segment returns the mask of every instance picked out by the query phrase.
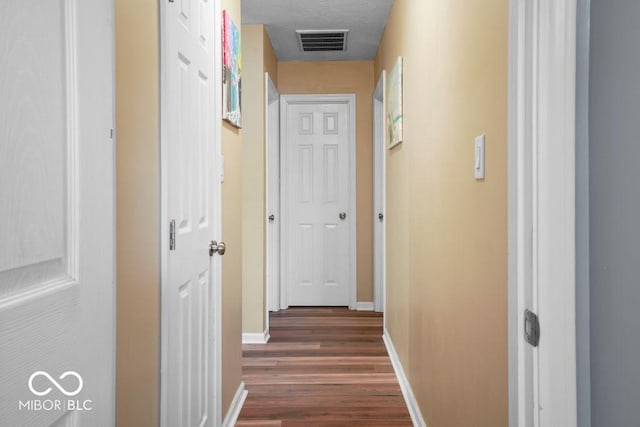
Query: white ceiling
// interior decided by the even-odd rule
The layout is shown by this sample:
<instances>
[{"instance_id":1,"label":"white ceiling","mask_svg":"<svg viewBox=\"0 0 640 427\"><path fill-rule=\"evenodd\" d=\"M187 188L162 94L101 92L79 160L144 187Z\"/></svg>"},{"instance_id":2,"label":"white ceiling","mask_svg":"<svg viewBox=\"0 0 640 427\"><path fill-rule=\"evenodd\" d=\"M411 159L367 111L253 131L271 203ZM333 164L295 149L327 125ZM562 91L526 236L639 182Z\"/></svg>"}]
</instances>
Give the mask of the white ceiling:
<instances>
[{"instance_id":1,"label":"white ceiling","mask_svg":"<svg viewBox=\"0 0 640 427\"><path fill-rule=\"evenodd\" d=\"M394 0L242 0L242 24L265 24L277 56L280 61L370 60L374 57L392 5ZM310 30L324 30L328 29L349 30L347 41L347 50L343 52L302 52L298 42L296 30Z\"/></svg>"}]
</instances>

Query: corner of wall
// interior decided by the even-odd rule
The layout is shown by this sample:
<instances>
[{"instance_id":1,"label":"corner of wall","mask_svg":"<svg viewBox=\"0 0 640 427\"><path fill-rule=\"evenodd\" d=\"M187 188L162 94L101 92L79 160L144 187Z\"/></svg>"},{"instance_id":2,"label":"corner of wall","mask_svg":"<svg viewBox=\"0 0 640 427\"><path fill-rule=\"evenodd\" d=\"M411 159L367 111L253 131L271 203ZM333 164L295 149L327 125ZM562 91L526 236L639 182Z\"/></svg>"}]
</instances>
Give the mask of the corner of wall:
<instances>
[{"instance_id":1,"label":"corner of wall","mask_svg":"<svg viewBox=\"0 0 640 427\"><path fill-rule=\"evenodd\" d=\"M117 297L116 308L117 345L116 350L116 390L117 424L123 426L157 426L159 421L160 369L160 276L159 252L160 248L159 223L160 190L158 182L159 171L159 129L160 119L159 98L159 11L157 3L115 0L116 65L116 103L117 141L116 178L117 232L116 261L117 265L116 290Z\"/></svg>"},{"instance_id":2,"label":"corner of wall","mask_svg":"<svg viewBox=\"0 0 640 427\"><path fill-rule=\"evenodd\" d=\"M227 244L228 250L222 260L222 417L226 415L231 405L242 378L242 275L242 212L243 208L242 193L243 131L223 122L221 137L222 141L222 152L224 159L225 178L222 187L222 210L223 222L222 227L223 239ZM222 0L221 8L228 12L232 20L239 26L241 22L241 0Z\"/></svg>"},{"instance_id":3,"label":"corner of wall","mask_svg":"<svg viewBox=\"0 0 640 427\"><path fill-rule=\"evenodd\" d=\"M265 241L266 235L265 212L266 208L265 179L266 164L264 107L265 101L264 66L265 62L264 39L265 30L263 24L243 26L242 46L243 50L243 87L242 94L243 116L243 154L242 171L243 185L242 196L243 204L242 219L243 241L243 274L242 333L262 333L265 328L265 301L264 294L266 270L265 259Z\"/></svg>"}]
</instances>

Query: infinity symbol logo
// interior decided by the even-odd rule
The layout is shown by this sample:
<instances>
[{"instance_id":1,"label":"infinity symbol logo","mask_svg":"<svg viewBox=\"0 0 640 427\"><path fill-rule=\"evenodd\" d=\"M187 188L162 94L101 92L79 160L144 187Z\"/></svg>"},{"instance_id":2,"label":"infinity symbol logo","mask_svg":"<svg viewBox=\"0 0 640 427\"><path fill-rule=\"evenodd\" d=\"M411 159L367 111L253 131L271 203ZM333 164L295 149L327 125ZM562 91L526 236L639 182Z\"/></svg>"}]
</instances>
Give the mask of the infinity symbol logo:
<instances>
[{"instance_id":1,"label":"infinity symbol logo","mask_svg":"<svg viewBox=\"0 0 640 427\"><path fill-rule=\"evenodd\" d=\"M45 371L35 371L30 377L28 383L29 388L31 392L35 395L40 396L44 396L50 393L53 388L49 387L43 391L38 391L34 388L33 383L34 379L39 376L43 376L47 378L58 390L67 396L75 396L82 390L83 386L83 381L81 376L77 372L71 371L64 372L59 378L59 380L62 380L68 376L74 376L78 381L78 386L76 390L72 391L68 391L64 388L53 378Z\"/></svg>"}]
</instances>

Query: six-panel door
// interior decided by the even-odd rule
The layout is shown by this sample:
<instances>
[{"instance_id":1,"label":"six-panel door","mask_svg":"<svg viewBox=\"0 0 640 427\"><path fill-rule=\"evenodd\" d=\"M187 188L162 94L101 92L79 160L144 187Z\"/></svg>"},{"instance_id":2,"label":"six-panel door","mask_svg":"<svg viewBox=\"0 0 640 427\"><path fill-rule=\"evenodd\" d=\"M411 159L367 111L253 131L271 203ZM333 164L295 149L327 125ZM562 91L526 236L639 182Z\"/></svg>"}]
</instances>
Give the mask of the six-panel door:
<instances>
[{"instance_id":1,"label":"six-panel door","mask_svg":"<svg viewBox=\"0 0 640 427\"><path fill-rule=\"evenodd\" d=\"M352 219L350 215L350 110L347 102L297 102L287 104L286 138L282 149L286 151L286 191L285 200L287 236L287 262L288 306L349 306L350 223Z\"/></svg>"}]
</instances>

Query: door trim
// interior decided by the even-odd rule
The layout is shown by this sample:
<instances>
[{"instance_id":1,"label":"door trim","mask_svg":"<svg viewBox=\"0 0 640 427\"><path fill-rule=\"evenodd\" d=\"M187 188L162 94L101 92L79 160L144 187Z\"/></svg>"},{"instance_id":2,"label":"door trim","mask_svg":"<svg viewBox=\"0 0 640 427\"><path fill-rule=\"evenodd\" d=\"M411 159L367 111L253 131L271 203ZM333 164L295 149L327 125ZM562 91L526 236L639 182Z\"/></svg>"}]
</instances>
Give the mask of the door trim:
<instances>
[{"instance_id":1,"label":"door trim","mask_svg":"<svg viewBox=\"0 0 640 427\"><path fill-rule=\"evenodd\" d=\"M349 107L349 124L350 128L349 137L350 175L349 191L350 205L348 215L352 219L349 223L349 275L350 281L348 285L349 291L349 309L356 310L357 284L357 242L356 238L357 224L356 195L356 94L328 94L316 95L312 94L298 95L280 95L280 111L281 147L286 146L287 136L287 106L295 104L324 103L346 103ZM281 204L280 208L281 214L281 242L287 242L287 227L283 225L287 223L287 171L285 166L287 161L287 150L281 148L280 152L281 176L280 184L281 190ZM280 309L288 309L288 286L287 275L282 273L288 271L286 245L281 247Z\"/></svg>"},{"instance_id":2,"label":"door trim","mask_svg":"<svg viewBox=\"0 0 640 427\"><path fill-rule=\"evenodd\" d=\"M522 0L509 0L508 163L508 308L509 426L552 425L575 426L577 414L576 385L575 262L575 134L576 0L564 0L558 3ZM525 295L532 287L533 279L538 285L534 293L540 313L541 339L554 349L554 356L545 360L548 371L540 371L531 385L526 380L523 316ZM527 395L545 396L545 413L534 411L533 419L527 419ZM532 246L538 259L532 270L525 269L526 250ZM527 21L532 23L532 45L527 45L525 38ZM535 136L533 150L526 151L528 131ZM525 166L537 162L530 178ZM551 374L556 387L550 387L547 379ZM530 107L534 112L530 118L526 113ZM535 350L534 360L541 351ZM535 87L530 94L527 87Z\"/></svg>"},{"instance_id":3,"label":"door trim","mask_svg":"<svg viewBox=\"0 0 640 427\"><path fill-rule=\"evenodd\" d=\"M282 276L279 270L276 283L272 281L273 272L271 270L272 263L280 265L281 249L281 241L277 251L271 250L272 242L269 237L272 237L271 230L274 226L281 228L280 202L274 203L272 199L272 189L269 182L277 182L276 190L280 191L280 165L271 165L271 151L275 145L280 152L280 140L279 135L280 117L279 95L277 88L268 72L265 72L265 135L266 147L265 152L266 166L265 193L267 202L265 206L266 251L266 299L265 303L266 329L269 330L269 311L280 311L280 288L279 284ZM277 116L275 121L272 120L272 109L277 109ZM270 214L274 214L276 218L272 224L268 218ZM278 138L273 134L274 128L278 128ZM281 234L278 230L275 234L279 238Z\"/></svg>"},{"instance_id":4,"label":"door trim","mask_svg":"<svg viewBox=\"0 0 640 427\"><path fill-rule=\"evenodd\" d=\"M222 88L222 9L221 2L214 2L214 25L213 38L214 54L214 106L215 111L214 122L214 152L217 156L214 167L219 177L217 183L213 185L214 193L213 199L214 223L214 234L222 239L223 235L222 224L222 184L224 169L222 150L222 101L223 97ZM222 398L222 270L222 260L218 257L214 257L218 267L212 273L212 282L214 297L214 331L215 335L214 352L214 372L216 380L214 387L215 393L213 405L214 409L214 426L221 422L223 417Z\"/></svg>"},{"instance_id":5,"label":"door trim","mask_svg":"<svg viewBox=\"0 0 640 427\"><path fill-rule=\"evenodd\" d=\"M385 103L386 71L382 70L381 74L373 94L373 163L374 161L373 170L374 199L373 220L376 225L379 223L377 207L375 204L376 198L376 194L381 193L381 206L382 212L386 217L386 157L385 130ZM381 237L382 242L374 242L374 310L377 312L383 312L383 318L386 310L386 218L383 217ZM376 162L377 156L380 156L380 168L381 176L379 179L375 176L376 170ZM375 262L381 262L383 266L380 266L381 277L376 277L375 272L379 269ZM381 251L380 261L376 255L377 250Z\"/></svg>"},{"instance_id":6,"label":"door trim","mask_svg":"<svg viewBox=\"0 0 640 427\"><path fill-rule=\"evenodd\" d=\"M166 174L168 170L167 146L168 134L167 122L172 119L168 112L167 103L163 101L168 99L168 86L165 81L171 58L164 53L168 51L167 22L167 2L160 2L160 130L160 249L160 300L161 304L160 321L160 394L159 398L160 426L167 427L167 405L174 402L168 402L167 378L168 332L168 311L164 308L166 304L163 294L163 290L168 282L169 278L168 266L169 248L168 182ZM221 257L217 256L212 258L211 278L212 296L214 298L213 331L215 338L212 358L214 357L213 365L215 382L212 406L213 425L221 425L222 419L222 349L221 345L222 337L222 292ZM216 175L220 177L222 104L222 31L222 11L220 2L214 2L213 34L214 64L213 86L214 90L214 151L218 156L218 162L213 158ZM215 236L222 236L221 182L219 180L212 185L213 193L213 232Z\"/></svg>"}]
</instances>

